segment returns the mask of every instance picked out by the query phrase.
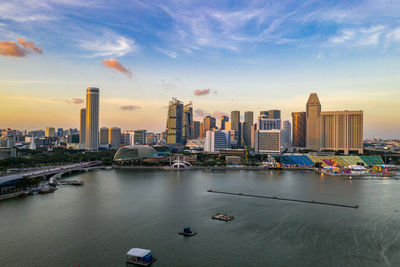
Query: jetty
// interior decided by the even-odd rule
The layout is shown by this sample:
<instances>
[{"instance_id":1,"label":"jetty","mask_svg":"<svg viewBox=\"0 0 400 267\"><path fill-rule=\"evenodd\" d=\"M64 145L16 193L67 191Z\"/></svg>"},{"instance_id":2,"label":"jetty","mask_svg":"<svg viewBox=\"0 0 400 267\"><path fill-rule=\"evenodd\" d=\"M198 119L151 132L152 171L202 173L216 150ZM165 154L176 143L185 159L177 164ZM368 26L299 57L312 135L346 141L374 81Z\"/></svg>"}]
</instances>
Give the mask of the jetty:
<instances>
[{"instance_id":1,"label":"jetty","mask_svg":"<svg viewBox=\"0 0 400 267\"><path fill-rule=\"evenodd\" d=\"M323 202L311 200L303 200L297 199L285 198L274 196L268 196L260 195L248 194L240 193L228 192L211 190L211 189L207 191L207 192L219 194L223 194L230 195L246 197L260 198L267 199L276 200L287 201L304 203L331 206L341 207L346 208L350 208L357 209L360 207L357 205L349 205L337 203L327 202Z\"/></svg>"}]
</instances>

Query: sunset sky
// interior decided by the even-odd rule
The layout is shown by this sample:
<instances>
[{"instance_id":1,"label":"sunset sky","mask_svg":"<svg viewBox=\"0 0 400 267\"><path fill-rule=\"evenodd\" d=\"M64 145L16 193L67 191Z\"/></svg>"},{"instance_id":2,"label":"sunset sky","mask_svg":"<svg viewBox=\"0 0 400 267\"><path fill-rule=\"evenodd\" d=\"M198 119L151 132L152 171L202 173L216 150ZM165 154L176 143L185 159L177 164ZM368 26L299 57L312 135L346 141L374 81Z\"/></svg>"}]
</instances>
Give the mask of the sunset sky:
<instances>
[{"instance_id":1,"label":"sunset sky","mask_svg":"<svg viewBox=\"0 0 400 267\"><path fill-rule=\"evenodd\" d=\"M364 110L364 137L400 138L400 1L377 0L373 1L185 1L153 1L127 0L121 1L83 0L0 0L0 128L43 129L47 126L69 128L79 128L79 111L84 105L86 87L93 86L100 88L100 126L163 131L165 127L168 102L173 96L185 102L193 101L196 120L207 114L221 115L232 110L253 111L257 115L260 110L281 109L283 119L290 119L292 111L304 111L309 92L317 92L324 110Z\"/></svg>"}]
</instances>

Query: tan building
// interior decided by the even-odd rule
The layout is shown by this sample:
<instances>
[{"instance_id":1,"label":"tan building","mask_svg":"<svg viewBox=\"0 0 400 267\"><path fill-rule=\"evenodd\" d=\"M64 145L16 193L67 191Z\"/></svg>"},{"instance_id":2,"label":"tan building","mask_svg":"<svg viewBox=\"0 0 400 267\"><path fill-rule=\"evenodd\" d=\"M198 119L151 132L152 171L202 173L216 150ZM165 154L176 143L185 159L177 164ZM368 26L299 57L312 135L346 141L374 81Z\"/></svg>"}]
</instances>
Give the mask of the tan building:
<instances>
[{"instance_id":1,"label":"tan building","mask_svg":"<svg viewBox=\"0 0 400 267\"><path fill-rule=\"evenodd\" d=\"M363 111L329 111L327 112L321 112L321 148L325 150L343 151L346 155L351 151L356 151L359 153L363 153Z\"/></svg>"},{"instance_id":2,"label":"tan building","mask_svg":"<svg viewBox=\"0 0 400 267\"><path fill-rule=\"evenodd\" d=\"M110 146L110 148L114 149L118 149L120 147L121 139L121 129L117 127L111 127L113 128L109 128L108 137L108 142Z\"/></svg>"},{"instance_id":3,"label":"tan building","mask_svg":"<svg viewBox=\"0 0 400 267\"><path fill-rule=\"evenodd\" d=\"M107 145L109 142L109 128L105 127L103 127L99 129L99 144L103 145Z\"/></svg>"},{"instance_id":4,"label":"tan building","mask_svg":"<svg viewBox=\"0 0 400 267\"><path fill-rule=\"evenodd\" d=\"M55 128L51 127L46 127L45 130L45 137L55 137Z\"/></svg>"},{"instance_id":5,"label":"tan building","mask_svg":"<svg viewBox=\"0 0 400 267\"><path fill-rule=\"evenodd\" d=\"M341 151L347 155L350 151L356 151L359 153L363 153L363 111L327 111L321 112L321 105L316 93L311 93L306 106L306 147L313 150L318 151L324 150Z\"/></svg>"},{"instance_id":6,"label":"tan building","mask_svg":"<svg viewBox=\"0 0 400 267\"><path fill-rule=\"evenodd\" d=\"M292 146L295 147L306 147L306 112L293 112L292 115Z\"/></svg>"},{"instance_id":7,"label":"tan building","mask_svg":"<svg viewBox=\"0 0 400 267\"><path fill-rule=\"evenodd\" d=\"M321 106L320 102L316 93L311 93L306 106L306 144L307 148L317 151L321 150L320 149L320 120Z\"/></svg>"},{"instance_id":8,"label":"tan building","mask_svg":"<svg viewBox=\"0 0 400 267\"><path fill-rule=\"evenodd\" d=\"M99 142L99 89L94 87L89 87L86 91L86 124L85 131L86 129L85 138L85 146L86 150L94 151L98 150Z\"/></svg>"}]
</instances>

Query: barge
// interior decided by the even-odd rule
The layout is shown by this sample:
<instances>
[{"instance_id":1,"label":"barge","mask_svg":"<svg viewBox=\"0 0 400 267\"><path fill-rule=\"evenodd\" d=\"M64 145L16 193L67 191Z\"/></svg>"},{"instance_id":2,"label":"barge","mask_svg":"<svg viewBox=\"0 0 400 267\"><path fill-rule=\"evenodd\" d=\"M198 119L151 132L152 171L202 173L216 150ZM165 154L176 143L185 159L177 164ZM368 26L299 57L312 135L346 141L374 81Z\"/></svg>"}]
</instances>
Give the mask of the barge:
<instances>
[{"instance_id":1,"label":"barge","mask_svg":"<svg viewBox=\"0 0 400 267\"><path fill-rule=\"evenodd\" d=\"M151 250L138 248L132 248L127 252L125 261L126 265L126 266L130 266L134 265L139 266L149 266L157 260L153 257L151 253Z\"/></svg>"},{"instance_id":2,"label":"barge","mask_svg":"<svg viewBox=\"0 0 400 267\"><path fill-rule=\"evenodd\" d=\"M233 220L236 217L232 216L229 216L225 214L218 213L211 217L211 218L216 220L227 221L225 222Z\"/></svg>"}]
</instances>

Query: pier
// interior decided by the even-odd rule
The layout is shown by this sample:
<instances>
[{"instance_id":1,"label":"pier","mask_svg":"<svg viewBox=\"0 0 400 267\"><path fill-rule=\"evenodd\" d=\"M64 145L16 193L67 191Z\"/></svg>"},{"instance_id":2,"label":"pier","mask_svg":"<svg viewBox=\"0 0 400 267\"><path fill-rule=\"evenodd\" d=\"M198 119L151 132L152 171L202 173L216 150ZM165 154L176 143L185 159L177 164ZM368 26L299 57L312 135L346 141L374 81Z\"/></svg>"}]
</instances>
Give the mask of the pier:
<instances>
[{"instance_id":1,"label":"pier","mask_svg":"<svg viewBox=\"0 0 400 267\"><path fill-rule=\"evenodd\" d=\"M278 196L268 196L258 195L248 194L229 192L211 190L211 189L207 191L207 192L219 194L233 195L237 196L248 197L260 198L276 200L287 201L297 202L310 204L314 204L330 206L334 206L338 207L349 208L357 209L360 207L357 205L349 205L337 203L326 202L322 202L311 200L312 201L306 200L295 199L276 197Z\"/></svg>"}]
</instances>

